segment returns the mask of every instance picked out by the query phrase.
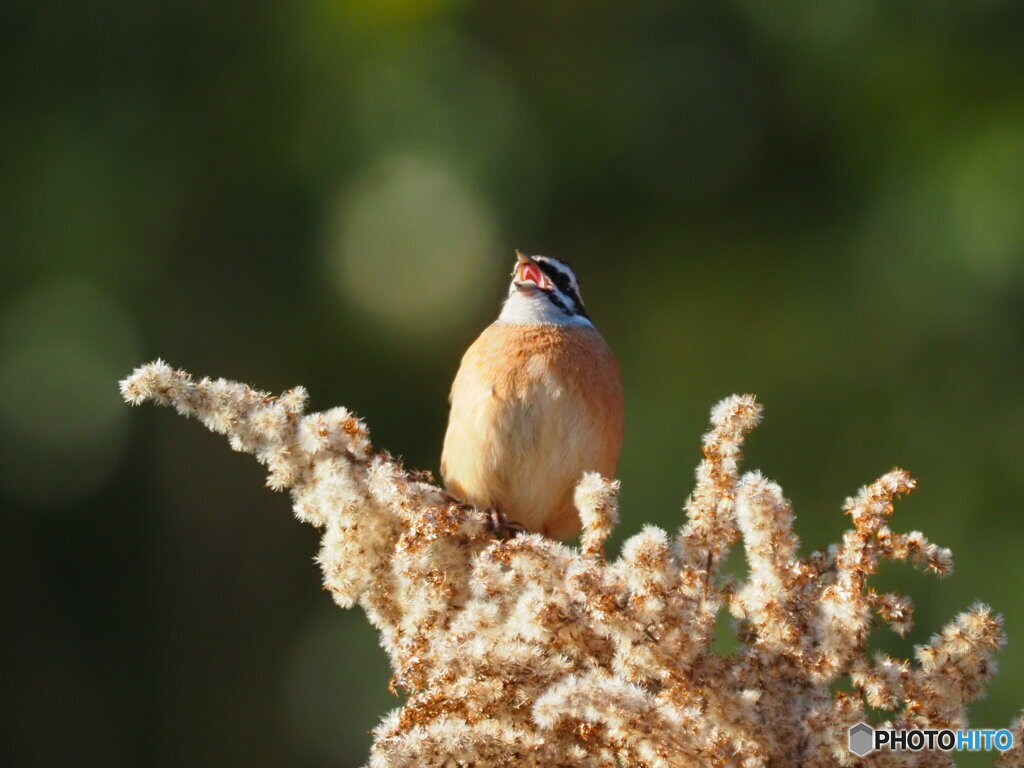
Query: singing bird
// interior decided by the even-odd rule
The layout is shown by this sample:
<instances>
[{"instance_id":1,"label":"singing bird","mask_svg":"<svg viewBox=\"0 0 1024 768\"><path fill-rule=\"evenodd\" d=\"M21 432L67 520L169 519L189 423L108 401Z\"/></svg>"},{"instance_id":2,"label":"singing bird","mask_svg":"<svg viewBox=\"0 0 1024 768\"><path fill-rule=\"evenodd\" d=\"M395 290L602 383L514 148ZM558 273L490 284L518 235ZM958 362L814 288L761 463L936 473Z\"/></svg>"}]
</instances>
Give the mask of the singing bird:
<instances>
[{"instance_id":1,"label":"singing bird","mask_svg":"<svg viewBox=\"0 0 1024 768\"><path fill-rule=\"evenodd\" d=\"M555 537L568 537L580 530L580 520L573 502L573 490L585 471L596 471L608 478L614 477L623 435L623 397L618 365L613 353L591 321L581 299L578 282L569 265L557 259L518 252L508 294L498 318L467 349L453 383L450 396L451 408L441 461L442 476L450 493L512 525Z\"/></svg>"}]
</instances>

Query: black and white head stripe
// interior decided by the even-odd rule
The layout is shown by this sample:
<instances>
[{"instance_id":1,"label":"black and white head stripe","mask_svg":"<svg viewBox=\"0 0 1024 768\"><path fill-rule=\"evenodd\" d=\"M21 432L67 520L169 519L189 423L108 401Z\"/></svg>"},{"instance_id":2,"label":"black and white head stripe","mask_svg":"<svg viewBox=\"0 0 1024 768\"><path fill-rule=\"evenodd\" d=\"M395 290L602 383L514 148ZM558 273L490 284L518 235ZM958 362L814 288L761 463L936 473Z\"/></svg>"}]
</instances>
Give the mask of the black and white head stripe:
<instances>
[{"instance_id":1,"label":"black and white head stripe","mask_svg":"<svg viewBox=\"0 0 1024 768\"><path fill-rule=\"evenodd\" d=\"M508 295L496 322L506 324L533 325L552 325L594 327L582 302L577 280L571 268L564 262L547 256L528 256L517 252L518 262L514 269Z\"/></svg>"},{"instance_id":2,"label":"black and white head stripe","mask_svg":"<svg viewBox=\"0 0 1024 768\"><path fill-rule=\"evenodd\" d=\"M590 319L581 298L577 279L570 266L566 263L557 259L545 256L532 256L533 260L553 284L555 290L545 291L546 298L567 314Z\"/></svg>"}]
</instances>

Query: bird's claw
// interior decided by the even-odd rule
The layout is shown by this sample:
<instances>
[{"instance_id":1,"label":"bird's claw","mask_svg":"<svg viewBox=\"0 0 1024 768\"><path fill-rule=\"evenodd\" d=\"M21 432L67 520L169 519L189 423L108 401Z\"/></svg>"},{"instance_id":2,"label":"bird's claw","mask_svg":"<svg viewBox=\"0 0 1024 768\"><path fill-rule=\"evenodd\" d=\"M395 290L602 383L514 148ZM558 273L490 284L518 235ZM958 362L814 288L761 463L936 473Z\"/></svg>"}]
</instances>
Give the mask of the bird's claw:
<instances>
[{"instance_id":1,"label":"bird's claw","mask_svg":"<svg viewBox=\"0 0 1024 768\"><path fill-rule=\"evenodd\" d=\"M505 514L495 509L491 509L486 511L489 527L495 537L501 540L507 540L521 533L526 532L526 528L520 523L508 520Z\"/></svg>"}]
</instances>

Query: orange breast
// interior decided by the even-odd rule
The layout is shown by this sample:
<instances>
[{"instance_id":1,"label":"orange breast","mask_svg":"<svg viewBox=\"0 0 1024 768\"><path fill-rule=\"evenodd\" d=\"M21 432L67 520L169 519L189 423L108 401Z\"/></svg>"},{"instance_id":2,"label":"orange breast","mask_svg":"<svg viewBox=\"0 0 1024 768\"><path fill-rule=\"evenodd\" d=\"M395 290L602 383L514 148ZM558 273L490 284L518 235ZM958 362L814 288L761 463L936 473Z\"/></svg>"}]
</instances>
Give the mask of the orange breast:
<instances>
[{"instance_id":1,"label":"orange breast","mask_svg":"<svg viewBox=\"0 0 1024 768\"><path fill-rule=\"evenodd\" d=\"M597 471L607 477L614 477L622 440L623 422L622 391L617 361L599 333L591 328L550 326L492 325L467 349L452 387L450 417L440 466L447 486L455 495L480 508L494 508L529 529L555 536L570 536L581 526L572 499L573 489L584 471Z\"/></svg>"}]
</instances>

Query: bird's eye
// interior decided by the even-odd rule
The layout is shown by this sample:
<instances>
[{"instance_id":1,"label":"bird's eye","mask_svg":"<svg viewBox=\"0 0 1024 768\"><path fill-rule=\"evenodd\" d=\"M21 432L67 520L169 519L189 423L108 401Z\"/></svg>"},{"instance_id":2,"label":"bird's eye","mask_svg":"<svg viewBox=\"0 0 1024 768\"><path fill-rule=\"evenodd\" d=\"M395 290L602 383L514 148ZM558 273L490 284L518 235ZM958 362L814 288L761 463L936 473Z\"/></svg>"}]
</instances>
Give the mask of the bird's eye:
<instances>
[{"instance_id":1,"label":"bird's eye","mask_svg":"<svg viewBox=\"0 0 1024 768\"><path fill-rule=\"evenodd\" d=\"M546 277L537 265L532 263L523 263L518 266L517 275L517 280L524 282L532 282L542 289L549 288Z\"/></svg>"}]
</instances>

